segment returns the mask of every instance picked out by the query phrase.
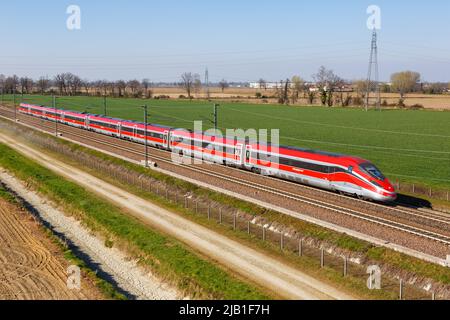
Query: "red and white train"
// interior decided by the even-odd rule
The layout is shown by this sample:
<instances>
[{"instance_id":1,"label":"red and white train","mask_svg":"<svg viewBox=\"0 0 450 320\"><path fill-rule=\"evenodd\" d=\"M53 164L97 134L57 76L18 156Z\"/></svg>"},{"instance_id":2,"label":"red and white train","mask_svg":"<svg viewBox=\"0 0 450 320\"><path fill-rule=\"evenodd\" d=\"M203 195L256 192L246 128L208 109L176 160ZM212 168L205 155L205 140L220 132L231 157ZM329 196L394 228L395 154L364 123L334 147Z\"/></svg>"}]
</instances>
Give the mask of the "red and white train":
<instances>
[{"instance_id":1,"label":"red and white train","mask_svg":"<svg viewBox=\"0 0 450 320\"><path fill-rule=\"evenodd\" d=\"M397 196L393 186L374 164L361 158L319 151L284 146L274 147L266 144L254 143L247 139L242 140L237 138L217 137L201 133L194 133L184 129L177 129L161 125L147 124L147 133L144 123L89 114L28 104L21 104L18 110L22 113L111 136L144 144L146 139L149 146L167 150L184 156L197 158L213 162L240 168L254 172L358 197L358 198L383 202L393 202Z\"/></svg>"}]
</instances>

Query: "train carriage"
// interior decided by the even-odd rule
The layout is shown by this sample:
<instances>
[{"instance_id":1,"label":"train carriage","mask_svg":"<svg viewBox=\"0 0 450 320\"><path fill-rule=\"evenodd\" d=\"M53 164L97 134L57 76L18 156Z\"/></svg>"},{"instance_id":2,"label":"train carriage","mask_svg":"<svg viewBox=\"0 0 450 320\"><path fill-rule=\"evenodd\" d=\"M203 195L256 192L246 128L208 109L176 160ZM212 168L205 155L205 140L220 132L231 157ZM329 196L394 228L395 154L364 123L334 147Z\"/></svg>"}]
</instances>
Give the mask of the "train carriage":
<instances>
[{"instance_id":1,"label":"train carriage","mask_svg":"<svg viewBox=\"0 0 450 320\"><path fill-rule=\"evenodd\" d=\"M115 137L120 137L120 128L122 120L118 119L108 118L103 116L93 115L87 115L87 128L92 131Z\"/></svg>"},{"instance_id":2,"label":"train carriage","mask_svg":"<svg viewBox=\"0 0 450 320\"><path fill-rule=\"evenodd\" d=\"M62 122L67 125L80 128L87 129L87 120L88 116L86 114L82 114L77 112L69 111L64 111L63 113L63 117Z\"/></svg>"},{"instance_id":3,"label":"train carriage","mask_svg":"<svg viewBox=\"0 0 450 320\"><path fill-rule=\"evenodd\" d=\"M165 149L169 149L168 140L169 142L169 133L171 128L163 126L151 124L147 124L147 129L145 124L140 122L130 121L123 121L121 125L121 138L139 143L145 144L145 139L147 139L148 145L159 148ZM147 134L145 134L146 128L147 130Z\"/></svg>"}]
</instances>

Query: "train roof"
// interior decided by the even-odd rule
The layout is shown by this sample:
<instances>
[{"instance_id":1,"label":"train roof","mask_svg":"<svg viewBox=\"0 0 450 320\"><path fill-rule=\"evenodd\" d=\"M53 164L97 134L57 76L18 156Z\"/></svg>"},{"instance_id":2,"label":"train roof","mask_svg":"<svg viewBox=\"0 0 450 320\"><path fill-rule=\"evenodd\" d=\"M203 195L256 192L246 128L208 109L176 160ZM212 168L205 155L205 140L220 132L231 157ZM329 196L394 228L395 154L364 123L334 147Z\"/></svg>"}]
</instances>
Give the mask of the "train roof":
<instances>
[{"instance_id":1,"label":"train roof","mask_svg":"<svg viewBox=\"0 0 450 320\"><path fill-rule=\"evenodd\" d=\"M156 124L151 123L147 123L148 126L151 126L163 129L173 129L172 127ZM127 123L136 124L140 125L145 126L145 123L139 121L131 120L122 120L124 123L125 124Z\"/></svg>"},{"instance_id":2,"label":"train roof","mask_svg":"<svg viewBox=\"0 0 450 320\"><path fill-rule=\"evenodd\" d=\"M349 157L346 155L336 153L310 149L303 148L297 147L280 145L280 149L284 149L286 150L302 152L307 153L335 158L338 158Z\"/></svg>"}]
</instances>

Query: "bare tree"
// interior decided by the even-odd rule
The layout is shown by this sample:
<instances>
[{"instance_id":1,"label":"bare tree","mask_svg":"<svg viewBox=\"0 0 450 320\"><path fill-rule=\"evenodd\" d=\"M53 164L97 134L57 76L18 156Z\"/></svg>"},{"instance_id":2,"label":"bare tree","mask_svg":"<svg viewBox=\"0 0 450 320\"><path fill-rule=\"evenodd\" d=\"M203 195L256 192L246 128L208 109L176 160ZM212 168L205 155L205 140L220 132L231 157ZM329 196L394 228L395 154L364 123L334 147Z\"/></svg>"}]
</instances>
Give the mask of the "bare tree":
<instances>
[{"instance_id":1,"label":"bare tree","mask_svg":"<svg viewBox=\"0 0 450 320\"><path fill-rule=\"evenodd\" d=\"M355 80L357 81L353 81L352 85L354 90L356 91L357 96L362 98L363 99L364 99L367 91L367 81L365 80Z\"/></svg>"},{"instance_id":2,"label":"bare tree","mask_svg":"<svg viewBox=\"0 0 450 320\"><path fill-rule=\"evenodd\" d=\"M183 74L182 74L181 78L182 80L181 84L182 86L186 91L189 99L193 99L192 98L191 92L192 92L195 81L195 80L200 78L198 74L193 75L191 72L187 72Z\"/></svg>"},{"instance_id":3,"label":"bare tree","mask_svg":"<svg viewBox=\"0 0 450 320\"><path fill-rule=\"evenodd\" d=\"M195 94L196 94L198 98L198 96L201 91L202 87L202 83L199 76L198 78L197 78L195 78L193 86Z\"/></svg>"},{"instance_id":4,"label":"bare tree","mask_svg":"<svg viewBox=\"0 0 450 320\"><path fill-rule=\"evenodd\" d=\"M91 85L91 83L88 79L84 79L83 81L82 79L81 86L83 87L85 92L87 96L89 96L92 83Z\"/></svg>"},{"instance_id":5,"label":"bare tree","mask_svg":"<svg viewBox=\"0 0 450 320\"><path fill-rule=\"evenodd\" d=\"M151 86L151 83L149 79L145 78L146 79L143 79L141 83L144 90L145 97L147 98L151 98L152 96L152 91L150 90Z\"/></svg>"},{"instance_id":6,"label":"bare tree","mask_svg":"<svg viewBox=\"0 0 450 320\"><path fill-rule=\"evenodd\" d=\"M400 99L404 100L404 94L415 91L420 81L421 77L420 73L411 71L403 71L405 72L394 73L391 77L392 89L400 94Z\"/></svg>"},{"instance_id":7,"label":"bare tree","mask_svg":"<svg viewBox=\"0 0 450 320\"><path fill-rule=\"evenodd\" d=\"M19 78L15 75L6 78L5 83L5 91L9 93L13 93L16 89L17 92L17 88L19 83Z\"/></svg>"},{"instance_id":8,"label":"bare tree","mask_svg":"<svg viewBox=\"0 0 450 320\"><path fill-rule=\"evenodd\" d=\"M54 82L57 87L58 87L59 93L61 95L67 94L67 81L65 72L60 74L57 74L54 78Z\"/></svg>"},{"instance_id":9,"label":"bare tree","mask_svg":"<svg viewBox=\"0 0 450 320\"><path fill-rule=\"evenodd\" d=\"M108 81L108 88L110 95L110 96L114 97L115 95L115 90L116 86L114 81Z\"/></svg>"},{"instance_id":10,"label":"bare tree","mask_svg":"<svg viewBox=\"0 0 450 320\"><path fill-rule=\"evenodd\" d=\"M259 83L259 88L262 89L267 90L267 81L261 78L260 80L259 78L258 85Z\"/></svg>"},{"instance_id":11,"label":"bare tree","mask_svg":"<svg viewBox=\"0 0 450 320\"><path fill-rule=\"evenodd\" d=\"M288 79L285 81L280 81L280 85L277 84L276 89L276 94L278 98L278 102L281 104L285 104L288 105L289 103L289 98L291 89L290 80Z\"/></svg>"},{"instance_id":12,"label":"bare tree","mask_svg":"<svg viewBox=\"0 0 450 320\"><path fill-rule=\"evenodd\" d=\"M293 104L295 104L298 100L300 96L300 91L301 93L304 89L304 81L301 77L297 76L293 76L291 82L292 80L292 92L291 99Z\"/></svg>"},{"instance_id":13,"label":"bare tree","mask_svg":"<svg viewBox=\"0 0 450 320\"><path fill-rule=\"evenodd\" d=\"M50 81L47 77L41 76L37 82L36 81L37 88L42 95L49 89L50 85Z\"/></svg>"},{"instance_id":14,"label":"bare tree","mask_svg":"<svg viewBox=\"0 0 450 320\"><path fill-rule=\"evenodd\" d=\"M101 82L100 80L101 94L101 95L106 96L108 95L109 84L107 80L102 80Z\"/></svg>"},{"instance_id":15,"label":"bare tree","mask_svg":"<svg viewBox=\"0 0 450 320\"><path fill-rule=\"evenodd\" d=\"M224 79L222 79L219 83L219 85L221 89L222 93L224 93L225 89L229 87L229 86L228 82Z\"/></svg>"},{"instance_id":16,"label":"bare tree","mask_svg":"<svg viewBox=\"0 0 450 320\"><path fill-rule=\"evenodd\" d=\"M339 77L331 70L326 69L323 65L319 69L318 73L314 74L313 77L319 89L322 105L327 105L331 107L333 104L333 94L336 88L343 85L343 80Z\"/></svg>"},{"instance_id":17,"label":"bare tree","mask_svg":"<svg viewBox=\"0 0 450 320\"><path fill-rule=\"evenodd\" d=\"M137 80L131 80L130 82L129 80L127 84L130 89L133 96L136 97L137 97L140 86L141 86L139 81Z\"/></svg>"},{"instance_id":18,"label":"bare tree","mask_svg":"<svg viewBox=\"0 0 450 320\"><path fill-rule=\"evenodd\" d=\"M31 93L34 83L34 82L31 78L25 77L23 77L19 79L20 85L20 90L22 94L26 93L27 94Z\"/></svg>"},{"instance_id":19,"label":"bare tree","mask_svg":"<svg viewBox=\"0 0 450 320\"><path fill-rule=\"evenodd\" d=\"M124 80L120 80L116 82L116 86L118 90L119 97L123 97L125 94L125 93L127 86L126 82Z\"/></svg>"},{"instance_id":20,"label":"bare tree","mask_svg":"<svg viewBox=\"0 0 450 320\"><path fill-rule=\"evenodd\" d=\"M5 92L5 88L6 76L2 74L0 74L0 87L1 93L4 93Z\"/></svg>"},{"instance_id":21,"label":"bare tree","mask_svg":"<svg viewBox=\"0 0 450 320\"><path fill-rule=\"evenodd\" d=\"M66 73L65 76L66 83L68 88L69 88L69 94L72 95L76 95L79 91L79 90L82 86L82 81L79 76L76 75L71 73Z\"/></svg>"}]
</instances>

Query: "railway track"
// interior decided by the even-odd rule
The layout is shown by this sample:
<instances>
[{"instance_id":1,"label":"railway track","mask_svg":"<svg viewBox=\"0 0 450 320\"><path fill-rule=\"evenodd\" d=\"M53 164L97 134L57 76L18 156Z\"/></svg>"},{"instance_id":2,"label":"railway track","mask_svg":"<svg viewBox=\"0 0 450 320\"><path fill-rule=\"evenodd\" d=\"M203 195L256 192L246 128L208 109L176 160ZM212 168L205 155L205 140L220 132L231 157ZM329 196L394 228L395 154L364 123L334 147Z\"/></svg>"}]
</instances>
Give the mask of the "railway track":
<instances>
[{"instance_id":1,"label":"railway track","mask_svg":"<svg viewBox=\"0 0 450 320\"><path fill-rule=\"evenodd\" d=\"M225 181L285 199L331 212L360 220L436 242L450 246L450 236L439 232L422 228L415 225L369 214L347 207L331 203L318 199L283 190L245 179L232 176L192 165L177 164L170 160L170 157L158 156L153 153L148 156L154 161L182 167L198 174L216 178ZM120 143L106 140L114 138L66 126L61 124L58 132L79 138L84 141L88 140L100 145L135 156L142 160L145 152L137 150L137 147L143 148L142 145L131 142L129 146L125 146ZM391 207L387 207L376 203L367 203L358 199L350 199L359 205L365 207L369 206L376 209L428 220L432 222L450 227L450 218L443 215L426 212L422 212L418 213L411 209ZM29 117L26 119L35 125L39 125L48 131L53 132L55 127L52 122L45 120ZM305 190L314 191L321 194L348 201L348 197L320 190L305 186L300 186ZM0 114L5 117L11 120L11 115L15 112L4 108L0 108ZM298 184L282 181L285 183L299 187ZM280 180L266 176L265 179ZM238 169L228 168L229 169L242 171ZM247 173L250 175L256 175L252 173ZM296 218L295 214L290 215ZM9 112L9 116L4 115ZM158 152L164 152L159 149Z\"/></svg>"}]
</instances>

